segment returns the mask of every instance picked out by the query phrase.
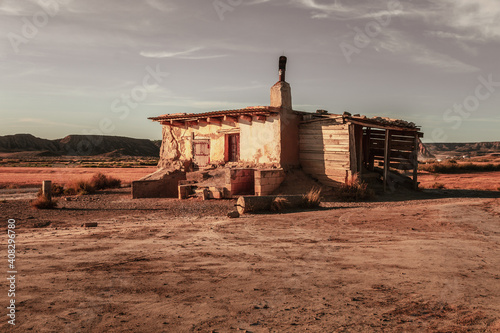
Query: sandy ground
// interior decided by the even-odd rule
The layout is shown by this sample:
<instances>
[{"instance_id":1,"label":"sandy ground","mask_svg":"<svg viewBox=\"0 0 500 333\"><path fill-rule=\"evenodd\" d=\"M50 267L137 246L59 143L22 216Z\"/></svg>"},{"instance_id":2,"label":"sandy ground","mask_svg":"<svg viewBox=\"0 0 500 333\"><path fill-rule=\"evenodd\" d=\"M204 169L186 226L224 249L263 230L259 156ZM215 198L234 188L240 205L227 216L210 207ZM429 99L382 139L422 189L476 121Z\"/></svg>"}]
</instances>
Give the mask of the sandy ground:
<instances>
[{"instance_id":1,"label":"sandy ground","mask_svg":"<svg viewBox=\"0 0 500 333\"><path fill-rule=\"evenodd\" d=\"M243 216L238 219L229 219L224 215L234 206L234 201L210 201L163 199L130 199L129 189L119 189L96 195L60 200L58 210L38 211L30 209L28 200L0 201L1 226L4 231L8 217L17 220L17 330L35 332L400 332L413 331L446 332L500 332L500 194L496 192L479 192L427 191L411 194L407 201L398 201L397 197L380 197L378 203L324 203L322 209L315 211ZM0 304L7 304L7 281L0 279ZM85 228L80 225L85 222L98 222L98 228ZM3 315L0 330L8 331L7 317ZM2 241L1 252L6 254L6 244Z\"/></svg>"},{"instance_id":2,"label":"sandy ground","mask_svg":"<svg viewBox=\"0 0 500 333\"><path fill-rule=\"evenodd\" d=\"M418 179L422 188L432 188L433 185L437 183L445 185L445 188L450 189L473 189L497 191L500 191L500 172L480 172L476 173L452 174L433 174L427 173L419 174Z\"/></svg>"},{"instance_id":3,"label":"sandy ground","mask_svg":"<svg viewBox=\"0 0 500 333\"><path fill-rule=\"evenodd\" d=\"M121 179L123 183L130 183L156 171L157 167L131 168L78 168L56 167L45 168L43 167L0 167L0 188L11 187L29 187L36 186L40 187L43 180L50 180L54 183L63 184L73 181L80 180L88 180L96 173L100 172L106 175Z\"/></svg>"}]
</instances>

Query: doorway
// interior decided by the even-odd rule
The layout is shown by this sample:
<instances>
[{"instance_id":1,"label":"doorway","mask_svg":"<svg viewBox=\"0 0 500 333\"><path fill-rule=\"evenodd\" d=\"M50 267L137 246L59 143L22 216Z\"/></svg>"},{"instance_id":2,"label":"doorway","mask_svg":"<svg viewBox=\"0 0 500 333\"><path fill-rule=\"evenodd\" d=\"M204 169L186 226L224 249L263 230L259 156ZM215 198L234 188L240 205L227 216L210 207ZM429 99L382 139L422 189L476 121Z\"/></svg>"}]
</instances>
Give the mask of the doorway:
<instances>
[{"instance_id":1,"label":"doorway","mask_svg":"<svg viewBox=\"0 0 500 333\"><path fill-rule=\"evenodd\" d=\"M238 162L240 159L240 134L227 134L226 137L226 161L229 162Z\"/></svg>"},{"instance_id":2,"label":"doorway","mask_svg":"<svg viewBox=\"0 0 500 333\"><path fill-rule=\"evenodd\" d=\"M193 154L194 158L193 159L195 166L199 168L201 167L205 167L210 164L210 140L208 139L197 139L193 140Z\"/></svg>"}]
</instances>

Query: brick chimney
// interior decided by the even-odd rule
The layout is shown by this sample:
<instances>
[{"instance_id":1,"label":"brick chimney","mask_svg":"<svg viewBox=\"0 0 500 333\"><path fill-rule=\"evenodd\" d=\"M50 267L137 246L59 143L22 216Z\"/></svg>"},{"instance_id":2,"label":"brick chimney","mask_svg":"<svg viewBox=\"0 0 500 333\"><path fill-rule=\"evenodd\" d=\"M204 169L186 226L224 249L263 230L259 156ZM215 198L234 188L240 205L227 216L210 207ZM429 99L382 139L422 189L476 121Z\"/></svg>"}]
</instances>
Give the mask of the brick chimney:
<instances>
[{"instance_id":1,"label":"brick chimney","mask_svg":"<svg viewBox=\"0 0 500 333\"><path fill-rule=\"evenodd\" d=\"M271 106L283 108L283 110L292 110L292 106L291 89L290 85L285 80L286 67L287 59L284 55L279 58L279 80L271 89Z\"/></svg>"}]
</instances>

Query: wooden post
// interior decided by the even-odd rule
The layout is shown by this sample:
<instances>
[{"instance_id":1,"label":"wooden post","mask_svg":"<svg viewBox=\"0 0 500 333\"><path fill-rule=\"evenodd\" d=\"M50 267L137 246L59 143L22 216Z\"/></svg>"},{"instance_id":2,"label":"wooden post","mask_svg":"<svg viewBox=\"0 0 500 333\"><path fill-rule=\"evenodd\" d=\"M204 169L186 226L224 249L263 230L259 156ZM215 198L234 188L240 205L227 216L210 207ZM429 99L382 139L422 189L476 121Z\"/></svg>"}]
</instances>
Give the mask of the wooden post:
<instances>
[{"instance_id":1,"label":"wooden post","mask_svg":"<svg viewBox=\"0 0 500 333\"><path fill-rule=\"evenodd\" d=\"M418 190L418 161L419 143L419 139L418 132L416 132L415 135L413 157L413 180L414 190Z\"/></svg>"},{"instance_id":2,"label":"wooden post","mask_svg":"<svg viewBox=\"0 0 500 333\"><path fill-rule=\"evenodd\" d=\"M51 181L43 181L42 186L42 195L49 200L53 199L52 198L51 187Z\"/></svg>"},{"instance_id":3,"label":"wooden post","mask_svg":"<svg viewBox=\"0 0 500 333\"><path fill-rule=\"evenodd\" d=\"M357 158L358 168L357 166L358 172L358 176L360 181L362 180L363 164L363 127L357 124L355 134L356 132L356 140L357 154L358 154Z\"/></svg>"},{"instance_id":4,"label":"wooden post","mask_svg":"<svg viewBox=\"0 0 500 333\"><path fill-rule=\"evenodd\" d=\"M385 134L385 138L384 159L384 173L383 182L384 192L388 191L387 190L388 177L389 173L390 161L390 130L386 129Z\"/></svg>"},{"instance_id":5,"label":"wooden post","mask_svg":"<svg viewBox=\"0 0 500 333\"><path fill-rule=\"evenodd\" d=\"M373 172L374 170L374 157L372 153L371 152L371 128L369 127L367 128L366 151L366 158L368 165L368 169Z\"/></svg>"},{"instance_id":6,"label":"wooden post","mask_svg":"<svg viewBox=\"0 0 500 333\"><path fill-rule=\"evenodd\" d=\"M350 181L353 181L355 175L358 171L357 153L356 146L356 139L355 126L357 125L351 124L348 125L349 139L349 145L350 167Z\"/></svg>"}]
</instances>

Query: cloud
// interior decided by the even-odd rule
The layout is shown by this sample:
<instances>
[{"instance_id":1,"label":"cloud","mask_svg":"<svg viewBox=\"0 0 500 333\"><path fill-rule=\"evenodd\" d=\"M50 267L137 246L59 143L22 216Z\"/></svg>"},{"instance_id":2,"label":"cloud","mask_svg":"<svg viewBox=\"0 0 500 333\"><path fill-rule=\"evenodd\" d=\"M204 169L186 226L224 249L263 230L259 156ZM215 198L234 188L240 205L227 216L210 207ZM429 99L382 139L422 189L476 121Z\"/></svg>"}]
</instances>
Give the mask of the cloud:
<instances>
[{"instance_id":1,"label":"cloud","mask_svg":"<svg viewBox=\"0 0 500 333\"><path fill-rule=\"evenodd\" d=\"M157 52L145 51L141 51L140 54L141 56L149 58L172 58L185 59L196 60L211 59L225 57L228 55L191 55L204 49L203 47L196 47L191 49L183 51L175 52L161 51Z\"/></svg>"},{"instance_id":2,"label":"cloud","mask_svg":"<svg viewBox=\"0 0 500 333\"><path fill-rule=\"evenodd\" d=\"M332 3L327 4L318 2L317 0L293 0L293 3L297 6L305 9L312 10L311 14L311 18L316 19L323 19L327 18L345 20L375 19L389 16L393 17L407 15L415 15L415 12L408 3L373 0L369 2L359 3L354 3L346 1L342 4L340 0L336 0Z\"/></svg>"},{"instance_id":3,"label":"cloud","mask_svg":"<svg viewBox=\"0 0 500 333\"><path fill-rule=\"evenodd\" d=\"M314 11L310 14L312 18L327 18L333 16L337 18L346 18L352 15L349 14L355 13L356 9L353 7L349 8L342 5L339 0L334 0L334 2L329 4L319 3L315 0L292 0L297 6Z\"/></svg>"},{"instance_id":4,"label":"cloud","mask_svg":"<svg viewBox=\"0 0 500 333\"><path fill-rule=\"evenodd\" d=\"M466 73L480 71L477 67L465 63L448 55L434 51L422 44L412 41L408 35L397 30L387 28L378 38L373 40L374 46L373 46L376 51L387 51L395 54L402 55L407 59L414 63L422 65L434 67L446 72Z\"/></svg>"},{"instance_id":5,"label":"cloud","mask_svg":"<svg viewBox=\"0 0 500 333\"><path fill-rule=\"evenodd\" d=\"M167 13L165 12L170 12L174 10L174 7L170 4L168 4L164 1L158 0L146 0L146 3L154 9L160 10L162 12Z\"/></svg>"},{"instance_id":6,"label":"cloud","mask_svg":"<svg viewBox=\"0 0 500 333\"><path fill-rule=\"evenodd\" d=\"M12 0L3 0L0 4L0 15L14 16L18 16L25 15L29 12L27 8L23 4L18 1Z\"/></svg>"},{"instance_id":7,"label":"cloud","mask_svg":"<svg viewBox=\"0 0 500 333\"><path fill-rule=\"evenodd\" d=\"M432 51L428 49L422 48L419 52L412 55L411 58L415 63L419 63L425 65L437 68L447 72L467 73L471 72L475 72L479 71L479 68L462 62L450 56Z\"/></svg>"},{"instance_id":8,"label":"cloud","mask_svg":"<svg viewBox=\"0 0 500 333\"><path fill-rule=\"evenodd\" d=\"M473 0L442 0L447 4L441 8L441 15L444 21L449 27L457 29L461 31L466 31L478 34L480 37L488 40L500 38L500 3L496 0L483 0L479 1Z\"/></svg>"}]
</instances>

